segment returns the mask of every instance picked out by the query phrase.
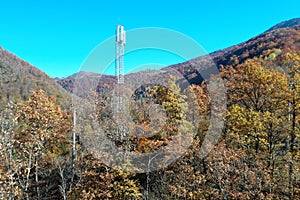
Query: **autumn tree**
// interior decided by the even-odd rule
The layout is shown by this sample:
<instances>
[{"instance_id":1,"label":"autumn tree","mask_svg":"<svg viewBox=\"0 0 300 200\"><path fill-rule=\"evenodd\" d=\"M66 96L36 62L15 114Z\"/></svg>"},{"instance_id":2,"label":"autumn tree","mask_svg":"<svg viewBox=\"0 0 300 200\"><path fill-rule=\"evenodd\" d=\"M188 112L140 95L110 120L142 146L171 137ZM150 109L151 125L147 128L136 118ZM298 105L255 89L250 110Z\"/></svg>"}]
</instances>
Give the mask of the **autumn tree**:
<instances>
[{"instance_id":1,"label":"autumn tree","mask_svg":"<svg viewBox=\"0 0 300 200\"><path fill-rule=\"evenodd\" d=\"M300 177L300 172L299 174L300 168L299 164L300 154L299 152L300 128L299 124L300 120L300 56L299 52L290 52L285 54L281 58L281 63L280 61L281 66L287 74L289 86L289 96L287 96L289 100L288 105L288 127L287 127L289 135L287 142L287 146L289 152L287 160L289 164L289 198L294 200L295 194L300 195L300 182L298 181Z\"/></svg>"},{"instance_id":2,"label":"autumn tree","mask_svg":"<svg viewBox=\"0 0 300 200\"><path fill-rule=\"evenodd\" d=\"M255 58L246 61L245 63L238 65L236 68L230 67L222 71L222 75L226 80L226 84L228 88L228 92L229 106L227 114L227 128L225 138L229 147L236 149L243 149L251 158L256 159L267 160L266 172L270 173L271 177L275 184L280 177L275 172L284 164L282 160L285 153L285 142L288 136L287 127L287 110L288 100L287 96L289 95L287 78L284 73L277 71L271 67L271 61L259 58ZM270 190L274 190L273 186Z\"/></svg>"},{"instance_id":3,"label":"autumn tree","mask_svg":"<svg viewBox=\"0 0 300 200\"><path fill-rule=\"evenodd\" d=\"M18 181L23 191L23 195L25 195L28 200L29 196L29 191L35 181L35 194L37 199L42 198L41 187L41 183L40 179L43 175L43 170L42 166L46 166L50 164L53 157L66 154L69 150L66 139L71 127L69 115L60 109L61 108L55 104L55 99L46 95L44 91L40 90L38 91L32 91L27 102L18 104L18 109L16 113L20 127L14 138L15 142L13 147L16 149L15 156L15 160L20 164L21 169L18 173ZM34 172L34 179L32 176Z\"/></svg>"},{"instance_id":4,"label":"autumn tree","mask_svg":"<svg viewBox=\"0 0 300 200\"><path fill-rule=\"evenodd\" d=\"M15 151L14 146L14 138L16 134L18 123L17 118L15 114L17 107L15 103L9 102L1 112L0 117L0 127L1 125L0 134L0 192L0 199L19 199L22 191L20 186L18 185L18 181L16 178L16 174L20 167L16 161L15 163L14 155Z\"/></svg>"},{"instance_id":5,"label":"autumn tree","mask_svg":"<svg viewBox=\"0 0 300 200\"><path fill-rule=\"evenodd\" d=\"M133 174L123 172L120 170L111 169L110 167L106 166L98 160L91 155L87 155L82 158L83 166L82 178L80 182L76 186L72 192L69 196L69 199L90 199L88 200L97 199L141 199L141 188L138 182L133 179Z\"/></svg>"},{"instance_id":6,"label":"autumn tree","mask_svg":"<svg viewBox=\"0 0 300 200\"><path fill-rule=\"evenodd\" d=\"M208 164L207 169L208 167L207 173L205 177L206 183L209 186L205 192L205 198L208 199L278 199L273 192L268 189L272 186L272 182L269 174L264 169L265 162L258 159L250 161L247 156L243 150L234 150L226 147L226 145L224 142L220 142L209 155L206 160Z\"/></svg>"}]
</instances>

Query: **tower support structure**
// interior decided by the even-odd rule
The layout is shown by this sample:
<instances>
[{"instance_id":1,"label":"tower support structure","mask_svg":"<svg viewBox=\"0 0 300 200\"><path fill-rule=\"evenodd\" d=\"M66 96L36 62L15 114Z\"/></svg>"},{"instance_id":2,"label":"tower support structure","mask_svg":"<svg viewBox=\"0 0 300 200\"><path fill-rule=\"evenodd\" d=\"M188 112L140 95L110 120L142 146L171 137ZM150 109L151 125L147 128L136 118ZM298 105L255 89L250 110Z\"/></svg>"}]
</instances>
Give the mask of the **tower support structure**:
<instances>
[{"instance_id":1,"label":"tower support structure","mask_svg":"<svg viewBox=\"0 0 300 200\"><path fill-rule=\"evenodd\" d=\"M126 43L126 33L124 29L124 26L118 25L116 29L116 55L115 72L117 84L124 84L124 50Z\"/></svg>"},{"instance_id":2,"label":"tower support structure","mask_svg":"<svg viewBox=\"0 0 300 200\"><path fill-rule=\"evenodd\" d=\"M116 29L116 50L115 69L116 83L113 107L114 113L114 117L118 127L118 132L117 137L119 137L122 141L126 134L126 128L125 119L126 117L124 97L123 98L124 90L124 51L126 43L126 33L124 27L125 26L118 25Z\"/></svg>"}]
</instances>

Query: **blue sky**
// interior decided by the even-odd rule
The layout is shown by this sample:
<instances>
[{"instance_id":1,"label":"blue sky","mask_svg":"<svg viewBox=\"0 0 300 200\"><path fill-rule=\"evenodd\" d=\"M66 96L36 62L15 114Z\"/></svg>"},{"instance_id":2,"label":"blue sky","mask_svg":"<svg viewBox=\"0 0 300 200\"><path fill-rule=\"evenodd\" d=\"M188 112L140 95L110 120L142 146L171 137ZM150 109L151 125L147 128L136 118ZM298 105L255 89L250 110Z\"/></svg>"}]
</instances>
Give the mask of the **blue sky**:
<instances>
[{"instance_id":1,"label":"blue sky","mask_svg":"<svg viewBox=\"0 0 300 200\"><path fill-rule=\"evenodd\" d=\"M261 33L279 22L293 18L300 17L300 0L281 1L277 0L267 1L263 0L243 1L234 0L228 1L193 1L189 0L181 1L173 1L153 0L149 1L133 0L119 1L101 0L85 1L53 0L49 1L17 0L1 1L0 46L44 71L52 77L65 77L79 71L82 64L93 49L108 38L114 35L116 24L123 24L127 30L146 27L160 27L175 30L188 36L198 42L208 53L220 49L242 42ZM161 64L166 65L180 61L172 55L168 59L164 58ZM128 68L132 67L129 62L125 64ZM136 59L142 59L140 55Z\"/></svg>"}]
</instances>

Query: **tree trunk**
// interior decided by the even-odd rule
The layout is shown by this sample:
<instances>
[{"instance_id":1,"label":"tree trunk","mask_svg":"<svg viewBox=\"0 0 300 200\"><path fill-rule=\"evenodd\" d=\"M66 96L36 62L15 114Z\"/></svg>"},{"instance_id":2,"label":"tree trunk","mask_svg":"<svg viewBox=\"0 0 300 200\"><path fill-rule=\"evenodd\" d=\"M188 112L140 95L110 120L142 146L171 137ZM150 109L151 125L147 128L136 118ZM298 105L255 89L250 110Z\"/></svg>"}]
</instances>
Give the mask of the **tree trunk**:
<instances>
[{"instance_id":1,"label":"tree trunk","mask_svg":"<svg viewBox=\"0 0 300 200\"><path fill-rule=\"evenodd\" d=\"M35 173L36 189L37 195L37 200L41 199L40 198L40 194L39 181L38 174L39 160L39 153L36 154L35 162L36 160L35 165L36 165L35 168L36 168Z\"/></svg>"}]
</instances>

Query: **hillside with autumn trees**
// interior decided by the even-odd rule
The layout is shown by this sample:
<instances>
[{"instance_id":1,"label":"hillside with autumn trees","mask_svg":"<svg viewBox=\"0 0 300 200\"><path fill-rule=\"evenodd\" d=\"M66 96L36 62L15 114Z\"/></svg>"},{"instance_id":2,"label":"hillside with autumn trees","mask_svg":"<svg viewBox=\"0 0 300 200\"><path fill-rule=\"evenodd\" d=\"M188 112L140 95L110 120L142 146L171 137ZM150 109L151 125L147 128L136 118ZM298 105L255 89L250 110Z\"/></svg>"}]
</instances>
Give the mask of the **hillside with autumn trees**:
<instances>
[{"instance_id":1,"label":"hillside with autumn trees","mask_svg":"<svg viewBox=\"0 0 300 200\"><path fill-rule=\"evenodd\" d=\"M114 77L86 72L82 72L63 79L52 79L36 68L0 48L0 83L1 89L0 112L0 199L7 199L243 199L300 199L300 19L294 19L279 24L265 32L243 43L189 61L164 68L164 73L148 72L153 74L152 82L163 82L166 84L142 84L127 100L131 122L121 128L128 129L135 134L127 135L117 130L118 120L113 116L115 107L111 106L114 81ZM211 121L215 114L212 110L222 110L214 103L213 92L220 89L209 84L222 77L226 90L226 109L220 117L224 119L224 127L215 145L211 146L207 155L203 156L203 144L211 131ZM110 143L127 153L120 152L121 163L116 159L111 161L119 164L117 168L109 166L102 160L110 160L105 146L97 149L102 136L109 139ZM132 159L125 160L126 154L139 155L149 155L153 152L171 150L173 153L159 159L147 156L148 170L140 170L144 167ZM125 75L125 79L137 83L147 78L145 71ZM95 125L101 125L101 136L95 135ZM192 136L191 145L182 152L182 148ZM218 74L212 68L212 61L218 69ZM177 78L175 71L179 72L184 78ZM210 74L204 80L200 73ZM96 89L86 91L92 84ZM123 88L125 94L130 88ZM160 110L166 114L160 116ZM76 107L76 112L71 108Z\"/></svg>"},{"instance_id":2,"label":"hillside with autumn trees","mask_svg":"<svg viewBox=\"0 0 300 200\"><path fill-rule=\"evenodd\" d=\"M37 68L31 65L27 62L19 58L13 54L5 50L0 46L0 94L1 92L0 100L0 104L2 108L4 102L11 100L16 102L20 102L26 100L30 95L30 90L36 90L41 89L47 92L48 95L54 96L59 99L59 103L63 106L66 106L69 99L68 94L65 90L61 89L54 79L51 78L46 74Z\"/></svg>"}]
</instances>

